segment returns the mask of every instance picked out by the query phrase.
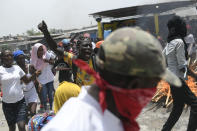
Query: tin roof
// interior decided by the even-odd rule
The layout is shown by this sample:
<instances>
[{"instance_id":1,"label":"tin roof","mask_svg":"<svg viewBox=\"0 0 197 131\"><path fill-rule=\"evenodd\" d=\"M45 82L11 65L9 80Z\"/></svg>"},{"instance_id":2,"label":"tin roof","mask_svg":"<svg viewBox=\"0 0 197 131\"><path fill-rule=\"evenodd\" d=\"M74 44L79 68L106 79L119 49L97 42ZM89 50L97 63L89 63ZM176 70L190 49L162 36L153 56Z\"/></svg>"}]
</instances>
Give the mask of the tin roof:
<instances>
[{"instance_id":1,"label":"tin roof","mask_svg":"<svg viewBox=\"0 0 197 131\"><path fill-rule=\"evenodd\" d=\"M193 5L194 5L195 2L193 1L180 1L176 2L170 2L154 4L150 4L137 6L133 6L129 7L116 9L99 12L95 12L97 13L89 14L92 15L94 17L109 17L116 18L132 16L145 14L156 13L160 13L175 9L176 8L187 7Z\"/></svg>"}]
</instances>

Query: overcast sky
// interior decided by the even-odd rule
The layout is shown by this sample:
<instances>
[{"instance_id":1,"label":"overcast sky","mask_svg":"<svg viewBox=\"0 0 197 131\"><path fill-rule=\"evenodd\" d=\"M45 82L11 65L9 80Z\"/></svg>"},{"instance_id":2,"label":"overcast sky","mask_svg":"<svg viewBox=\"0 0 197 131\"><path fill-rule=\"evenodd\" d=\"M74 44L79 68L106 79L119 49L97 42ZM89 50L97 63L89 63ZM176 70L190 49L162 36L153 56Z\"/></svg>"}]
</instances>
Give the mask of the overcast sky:
<instances>
[{"instance_id":1,"label":"overcast sky","mask_svg":"<svg viewBox=\"0 0 197 131\"><path fill-rule=\"evenodd\" d=\"M145 4L153 2L158 2L169 1L171 0L0 0L0 37L6 35L13 34L13 35L17 34L21 34L27 32L25 31L32 28L37 30L37 25L41 20L45 20L49 28L66 29L76 28L80 28L83 26L88 26L92 24L95 25L96 23L94 19L87 14L105 10L131 6L141 4Z\"/></svg>"}]
</instances>

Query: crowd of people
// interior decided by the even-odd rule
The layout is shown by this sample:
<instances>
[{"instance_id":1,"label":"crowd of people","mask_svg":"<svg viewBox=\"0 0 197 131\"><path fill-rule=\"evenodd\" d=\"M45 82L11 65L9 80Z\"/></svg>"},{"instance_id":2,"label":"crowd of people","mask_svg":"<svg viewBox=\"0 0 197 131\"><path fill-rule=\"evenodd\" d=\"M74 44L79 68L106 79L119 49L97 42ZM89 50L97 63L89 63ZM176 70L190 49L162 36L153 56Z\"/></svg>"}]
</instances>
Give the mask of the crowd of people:
<instances>
[{"instance_id":1,"label":"crowd of people","mask_svg":"<svg viewBox=\"0 0 197 131\"><path fill-rule=\"evenodd\" d=\"M48 30L47 24L43 21L38 25L38 29L43 33L47 44L37 43L32 47L29 63L25 62L25 55L23 51L19 50L12 52L9 50L3 50L0 56L2 64L0 67L0 82L2 93L2 108L10 131L15 131L17 123L19 131L26 131L25 125L28 123L28 131L38 130L49 131L63 131L67 130L76 131L137 131L140 129L138 124L135 120L143 108L148 104L155 92L157 84L163 79L169 83L173 99L173 109L167 121L164 125L162 131L170 131L178 120L182 112L185 103L191 106L190 118L187 131L195 131L197 128L197 99L185 82L188 74L197 80L197 76L193 71L189 69L188 62L191 55L191 48L186 41L187 29L185 21L176 15L169 20L167 27L169 31L166 45L163 51L160 42L151 34L136 27L126 27L115 30L104 40L100 41L96 44L92 43L89 33L73 35L70 39L64 39L60 42L56 43L51 36ZM56 72L59 73L59 86L54 88L54 79ZM42 114L36 112L37 105L40 99L40 107ZM16 64L12 64L14 60ZM192 47L194 42L191 43Z\"/></svg>"}]
</instances>

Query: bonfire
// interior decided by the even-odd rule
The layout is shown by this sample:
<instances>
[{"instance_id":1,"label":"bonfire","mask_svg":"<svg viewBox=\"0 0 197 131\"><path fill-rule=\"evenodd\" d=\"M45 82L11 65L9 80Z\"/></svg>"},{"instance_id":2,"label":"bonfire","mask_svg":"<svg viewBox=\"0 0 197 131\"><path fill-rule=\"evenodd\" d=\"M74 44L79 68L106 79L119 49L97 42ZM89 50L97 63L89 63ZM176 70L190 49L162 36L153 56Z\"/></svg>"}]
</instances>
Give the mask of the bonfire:
<instances>
[{"instance_id":1,"label":"bonfire","mask_svg":"<svg viewBox=\"0 0 197 131\"><path fill-rule=\"evenodd\" d=\"M162 82L161 80L157 86L157 91L153 97L152 100L152 102L157 102L155 103L162 102L164 101L162 100L166 100L164 102L164 107L169 107L172 103L173 101L170 90L170 87L168 83L162 80ZM193 78L189 76L187 81L186 82L189 87L193 93L197 96L197 86L195 81L194 78Z\"/></svg>"}]
</instances>

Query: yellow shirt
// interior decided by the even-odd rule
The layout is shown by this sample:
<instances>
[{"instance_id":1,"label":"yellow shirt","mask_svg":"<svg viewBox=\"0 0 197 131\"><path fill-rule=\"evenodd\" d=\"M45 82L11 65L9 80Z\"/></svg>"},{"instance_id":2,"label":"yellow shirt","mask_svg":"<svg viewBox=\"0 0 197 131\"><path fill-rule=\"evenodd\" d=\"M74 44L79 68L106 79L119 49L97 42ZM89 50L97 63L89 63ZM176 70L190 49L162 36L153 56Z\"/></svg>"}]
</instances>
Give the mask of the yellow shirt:
<instances>
[{"instance_id":1,"label":"yellow shirt","mask_svg":"<svg viewBox=\"0 0 197 131\"><path fill-rule=\"evenodd\" d=\"M65 81L61 83L60 83L58 87L55 92L54 99L54 112L57 113L63 105L69 98L73 97L77 97L80 92L80 88L79 86L75 84L70 82Z\"/></svg>"},{"instance_id":2,"label":"yellow shirt","mask_svg":"<svg viewBox=\"0 0 197 131\"><path fill-rule=\"evenodd\" d=\"M88 74L84 71L79 68L77 70L76 80L76 84L81 87L83 85L89 85L93 84L95 80L94 77ZM71 68L72 66L72 59L74 55L68 52L65 52L64 55L64 61L68 63ZM91 69L92 68L93 70L93 63L91 58L88 62L88 63Z\"/></svg>"},{"instance_id":3,"label":"yellow shirt","mask_svg":"<svg viewBox=\"0 0 197 131\"><path fill-rule=\"evenodd\" d=\"M69 66L72 67L72 60L74 55L73 54L68 52L64 52L64 60L67 64L68 63Z\"/></svg>"}]
</instances>

